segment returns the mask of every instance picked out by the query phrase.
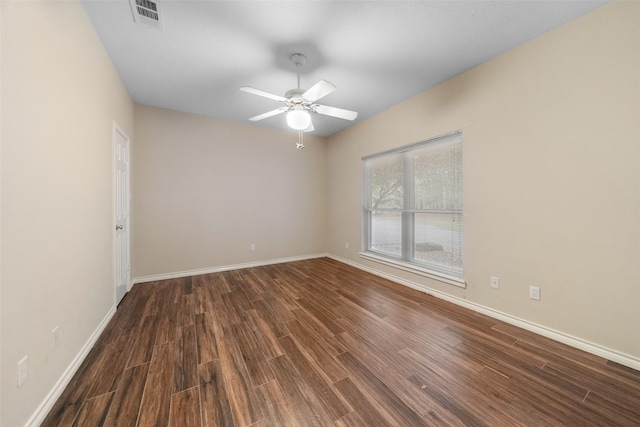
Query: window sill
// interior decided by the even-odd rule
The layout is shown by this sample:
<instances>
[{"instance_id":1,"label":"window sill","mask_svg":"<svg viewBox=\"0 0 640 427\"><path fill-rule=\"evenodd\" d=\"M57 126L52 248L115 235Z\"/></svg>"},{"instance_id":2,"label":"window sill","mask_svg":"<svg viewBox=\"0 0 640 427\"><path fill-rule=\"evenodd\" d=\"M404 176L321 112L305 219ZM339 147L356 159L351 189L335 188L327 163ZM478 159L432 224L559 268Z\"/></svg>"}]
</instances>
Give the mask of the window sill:
<instances>
[{"instance_id":1,"label":"window sill","mask_svg":"<svg viewBox=\"0 0 640 427\"><path fill-rule=\"evenodd\" d=\"M360 252L359 255L362 258L379 263L393 267L429 278L435 280L463 288L466 288L466 283L463 279L451 276L435 271L424 268L402 261L390 259L370 252Z\"/></svg>"}]
</instances>

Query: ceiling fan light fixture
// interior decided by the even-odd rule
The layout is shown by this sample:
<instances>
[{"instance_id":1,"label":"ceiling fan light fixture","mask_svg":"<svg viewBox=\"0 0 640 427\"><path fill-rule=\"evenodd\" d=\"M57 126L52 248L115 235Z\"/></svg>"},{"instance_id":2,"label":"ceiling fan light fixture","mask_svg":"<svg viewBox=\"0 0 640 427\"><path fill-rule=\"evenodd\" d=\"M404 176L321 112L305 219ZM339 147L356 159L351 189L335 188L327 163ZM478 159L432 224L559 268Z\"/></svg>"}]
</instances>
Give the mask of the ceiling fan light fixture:
<instances>
[{"instance_id":1,"label":"ceiling fan light fixture","mask_svg":"<svg viewBox=\"0 0 640 427\"><path fill-rule=\"evenodd\" d=\"M302 109L293 109L287 113L287 122L290 127L296 130L303 130L308 129L311 123L311 119L309 114L306 110Z\"/></svg>"}]
</instances>

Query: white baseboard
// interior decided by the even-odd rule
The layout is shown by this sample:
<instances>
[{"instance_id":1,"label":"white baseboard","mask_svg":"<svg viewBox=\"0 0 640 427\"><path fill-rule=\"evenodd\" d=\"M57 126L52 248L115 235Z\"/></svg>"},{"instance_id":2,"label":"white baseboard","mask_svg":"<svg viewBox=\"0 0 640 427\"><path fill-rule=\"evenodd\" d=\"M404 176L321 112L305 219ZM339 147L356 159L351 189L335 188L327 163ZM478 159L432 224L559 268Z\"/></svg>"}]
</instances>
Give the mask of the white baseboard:
<instances>
[{"instance_id":1,"label":"white baseboard","mask_svg":"<svg viewBox=\"0 0 640 427\"><path fill-rule=\"evenodd\" d=\"M116 307L114 305L94 331L76 356L58 380L52 389L26 423L24 427L37 427L42 423L55 403L71 380L73 376L77 371L88 354L106 327L116 311Z\"/></svg>"},{"instance_id":2,"label":"white baseboard","mask_svg":"<svg viewBox=\"0 0 640 427\"><path fill-rule=\"evenodd\" d=\"M300 256L274 259L245 263L206 268L186 271L167 273L137 277L133 279L132 284L163 280L200 275L247 268L291 262L318 258L327 257L327 253L324 253Z\"/></svg>"},{"instance_id":3,"label":"white baseboard","mask_svg":"<svg viewBox=\"0 0 640 427\"><path fill-rule=\"evenodd\" d=\"M634 369L640 371L640 358L625 354L552 329L473 302L444 293L417 283L351 261L328 253L327 257L397 283L480 313L546 337L551 339L609 360Z\"/></svg>"}]
</instances>

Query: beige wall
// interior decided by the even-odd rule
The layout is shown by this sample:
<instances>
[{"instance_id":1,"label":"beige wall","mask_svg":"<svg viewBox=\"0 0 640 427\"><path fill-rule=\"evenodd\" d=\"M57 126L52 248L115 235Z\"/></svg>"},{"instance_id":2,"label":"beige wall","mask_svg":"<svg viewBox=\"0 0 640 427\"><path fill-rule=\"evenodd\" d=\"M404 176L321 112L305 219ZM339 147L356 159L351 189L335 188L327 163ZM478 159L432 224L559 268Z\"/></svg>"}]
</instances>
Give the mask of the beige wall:
<instances>
[{"instance_id":1,"label":"beige wall","mask_svg":"<svg viewBox=\"0 0 640 427\"><path fill-rule=\"evenodd\" d=\"M139 105L135 105L135 118L133 188L133 278L324 253L326 249L326 149L323 138L305 136L305 150L295 149L298 134ZM250 243L256 244L256 252L250 252Z\"/></svg>"},{"instance_id":2,"label":"beige wall","mask_svg":"<svg viewBox=\"0 0 640 427\"><path fill-rule=\"evenodd\" d=\"M631 356L640 359L640 109L640 2L623 2L604 7L436 87L328 140L329 190L329 252L354 263L376 269ZM466 289L461 289L358 258L361 221L361 157L458 129L464 130L465 264ZM539 302L528 299L528 285L540 285L542 298ZM489 288L491 275L501 277L499 291Z\"/></svg>"},{"instance_id":3,"label":"beige wall","mask_svg":"<svg viewBox=\"0 0 640 427\"><path fill-rule=\"evenodd\" d=\"M2 144L1 163L2 203L1 213L2 253L1 360L2 426L22 426L40 405L114 304L112 181L112 124L115 119L130 136L133 131L133 104L81 7L78 2L28 1L2 1ZM17 389L17 363L25 354L29 357L29 379L21 388ZM60 329L60 347L51 351L51 330L57 325Z\"/></svg>"}]
</instances>

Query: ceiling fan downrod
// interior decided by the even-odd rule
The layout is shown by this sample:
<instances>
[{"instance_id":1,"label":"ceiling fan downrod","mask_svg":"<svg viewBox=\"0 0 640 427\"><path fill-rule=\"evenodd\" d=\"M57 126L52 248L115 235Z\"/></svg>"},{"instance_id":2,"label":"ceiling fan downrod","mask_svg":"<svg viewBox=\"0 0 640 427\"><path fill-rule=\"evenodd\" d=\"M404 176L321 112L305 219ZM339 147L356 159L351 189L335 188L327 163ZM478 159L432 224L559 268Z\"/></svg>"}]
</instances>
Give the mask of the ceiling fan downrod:
<instances>
[{"instance_id":1,"label":"ceiling fan downrod","mask_svg":"<svg viewBox=\"0 0 640 427\"><path fill-rule=\"evenodd\" d=\"M304 66L306 62L306 56L300 53L294 53L296 54L291 55L290 59L295 66L296 66L297 74L297 89L300 90L300 69Z\"/></svg>"}]
</instances>

